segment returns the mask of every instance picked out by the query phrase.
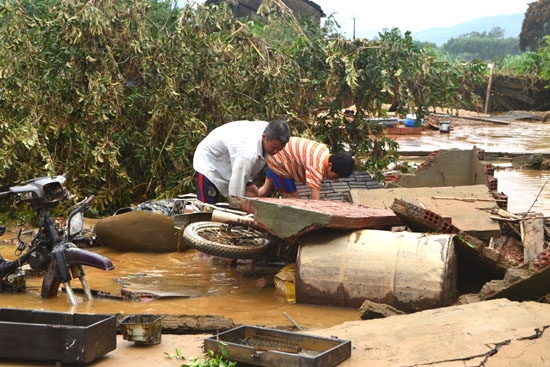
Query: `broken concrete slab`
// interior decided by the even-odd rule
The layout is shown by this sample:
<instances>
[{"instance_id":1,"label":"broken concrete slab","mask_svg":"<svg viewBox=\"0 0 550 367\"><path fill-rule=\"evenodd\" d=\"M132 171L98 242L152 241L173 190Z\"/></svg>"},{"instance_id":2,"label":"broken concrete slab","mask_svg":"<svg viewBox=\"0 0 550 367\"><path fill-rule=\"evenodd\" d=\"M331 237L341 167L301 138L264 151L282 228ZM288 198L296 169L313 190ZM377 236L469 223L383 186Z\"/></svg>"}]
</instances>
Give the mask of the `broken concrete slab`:
<instances>
[{"instance_id":1,"label":"broken concrete slab","mask_svg":"<svg viewBox=\"0 0 550 367\"><path fill-rule=\"evenodd\" d=\"M371 207L355 205L345 202L325 200L283 199L269 198L252 198L230 197L228 201L232 207L254 214L254 219L258 227L282 239L296 238L306 233L323 228L346 229L361 229L365 228L376 229L390 229L404 224L391 210L378 207Z\"/></svg>"},{"instance_id":2,"label":"broken concrete slab","mask_svg":"<svg viewBox=\"0 0 550 367\"><path fill-rule=\"evenodd\" d=\"M491 219L491 210L499 208L497 203L486 185L473 185L469 186L430 187L408 188L390 188L379 190L372 190L352 189L350 193L353 203L368 206L377 206L390 207L396 198L401 199L423 208L428 209L446 218L450 218L453 225L465 232L479 239L487 239L500 236L500 227L499 223Z\"/></svg>"},{"instance_id":3,"label":"broken concrete slab","mask_svg":"<svg viewBox=\"0 0 550 367\"><path fill-rule=\"evenodd\" d=\"M340 339L352 340L353 350L350 359L341 363L338 367L364 366L366 360L371 367L429 366L452 367L477 366L541 366L550 359L550 334L548 330L550 323L550 305L536 302L514 302L504 299L466 305L454 306L373 320L347 322L332 328L307 332L320 336L330 336L337 335Z\"/></svg>"},{"instance_id":4,"label":"broken concrete slab","mask_svg":"<svg viewBox=\"0 0 550 367\"><path fill-rule=\"evenodd\" d=\"M538 301L550 293L550 266L538 271L534 271L526 265L519 268L508 269L504 279L500 280L494 280L485 284L479 294L482 300L487 300L501 298L506 298L515 301Z\"/></svg>"},{"instance_id":5,"label":"broken concrete slab","mask_svg":"<svg viewBox=\"0 0 550 367\"><path fill-rule=\"evenodd\" d=\"M399 174L391 175L388 185L411 188L416 187L464 186L485 184L493 191L496 191L496 180L491 173L491 167L481 162L480 157L485 153L475 147L471 150L463 150L455 149L436 151L431 154L428 158L414 173L406 174Z\"/></svg>"},{"instance_id":6,"label":"broken concrete slab","mask_svg":"<svg viewBox=\"0 0 550 367\"><path fill-rule=\"evenodd\" d=\"M361 306L359 310L360 319L365 320L388 317L392 316L405 314L405 313L393 307L388 305L365 300Z\"/></svg>"},{"instance_id":7,"label":"broken concrete slab","mask_svg":"<svg viewBox=\"0 0 550 367\"><path fill-rule=\"evenodd\" d=\"M199 297L199 292L191 290L173 291L165 291L157 289L147 289L147 287L141 286L128 286L121 289L121 297L122 301L133 302L148 302L159 299L164 298L194 298Z\"/></svg>"}]
</instances>

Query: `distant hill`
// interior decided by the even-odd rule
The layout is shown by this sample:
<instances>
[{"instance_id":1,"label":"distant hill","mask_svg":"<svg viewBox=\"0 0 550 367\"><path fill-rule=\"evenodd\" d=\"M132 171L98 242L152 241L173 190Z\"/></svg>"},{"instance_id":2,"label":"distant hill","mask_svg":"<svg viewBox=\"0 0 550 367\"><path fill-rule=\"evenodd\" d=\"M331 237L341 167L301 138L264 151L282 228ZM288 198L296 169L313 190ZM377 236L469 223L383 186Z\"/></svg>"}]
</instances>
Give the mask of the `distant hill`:
<instances>
[{"instance_id":1,"label":"distant hill","mask_svg":"<svg viewBox=\"0 0 550 367\"><path fill-rule=\"evenodd\" d=\"M450 27L438 28L434 28L418 32L412 32L412 36L415 40L434 43L438 46L442 45L450 39L459 37L459 36L473 32L488 32L495 27L499 27L505 30L505 37L519 37L525 15L524 13L509 15L500 15L476 19Z\"/></svg>"}]
</instances>

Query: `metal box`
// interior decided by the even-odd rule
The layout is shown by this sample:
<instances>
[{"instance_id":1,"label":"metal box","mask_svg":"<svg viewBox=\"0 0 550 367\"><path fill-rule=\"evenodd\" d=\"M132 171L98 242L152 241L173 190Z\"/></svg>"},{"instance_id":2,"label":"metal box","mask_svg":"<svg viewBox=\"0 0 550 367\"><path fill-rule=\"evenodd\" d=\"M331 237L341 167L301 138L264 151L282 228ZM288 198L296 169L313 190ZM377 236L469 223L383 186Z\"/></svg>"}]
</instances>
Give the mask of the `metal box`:
<instances>
[{"instance_id":1,"label":"metal box","mask_svg":"<svg viewBox=\"0 0 550 367\"><path fill-rule=\"evenodd\" d=\"M86 364L100 357L116 348L116 315L111 315L62 313L56 312L1 308L0 313L0 358L7 359L27 360L73 364Z\"/></svg>"},{"instance_id":2,"label":"metal box","mask_svg":"<svg viewBox=\"0 0 550 367\"><path fill-rule=\"evenodd\" d=\"M126 317L120 323L121 332L124 340L134 341L136 344L151 345L158 344L161 342L162 330L162 319L165 315L138 315L140 314Z\"/></svg>"},{"instance_id":3,"label":"metal box","mask_svg":"<svg viewBox=\"0 0 550 367\"><path fill-rule=\"evenodd\" d=\"M212 351L220 355L223 348L228 352L228 359L256 366L274 367L287 366L318 367L332 367L349 358L351 354L351 341L334 338L323 338L304 334L243 325L215 335L204 340L204 351Z\"/></svg>"}]
</instances>

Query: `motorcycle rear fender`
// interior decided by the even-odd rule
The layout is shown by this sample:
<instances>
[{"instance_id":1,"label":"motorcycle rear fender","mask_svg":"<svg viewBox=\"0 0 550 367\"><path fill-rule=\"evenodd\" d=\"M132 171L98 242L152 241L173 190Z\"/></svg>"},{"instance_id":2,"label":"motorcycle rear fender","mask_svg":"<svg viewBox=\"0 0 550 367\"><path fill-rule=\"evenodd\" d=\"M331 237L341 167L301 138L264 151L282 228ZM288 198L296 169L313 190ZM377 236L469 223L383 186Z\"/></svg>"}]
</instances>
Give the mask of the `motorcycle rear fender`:
<instances>
[{"instance_id":1,"label":"motorcycle rear fender","mask_svg":"<svg viewBox=\"0 0 550 367\"><path fill-rule=\"evenodd\" d=\"M71 276L69 272L69 267L82 265L95 267L104 270L110 270L114 269L112 262L107 258L101 255L88 251L77 248L69 247L55 249L52 252L54 257L50 263L43 279L41 294L42 299L57 296L58 290L60 284L71 280Z\"/></svg>"},{"instance_id":2,"label":"motorcycle rear fender","mask_svg":"<svg viewBox=\"0 0 550 367\"><path fill-rule=\"evenodd\" d=\"M111 261L111 260L104 256L96 253L78 248L70 247L72 248L66 248L64 252L67 264L71 266L76 265L80 265L89 266L104 270L113 270L114 266Z\"/></svg>"}]
</instances>

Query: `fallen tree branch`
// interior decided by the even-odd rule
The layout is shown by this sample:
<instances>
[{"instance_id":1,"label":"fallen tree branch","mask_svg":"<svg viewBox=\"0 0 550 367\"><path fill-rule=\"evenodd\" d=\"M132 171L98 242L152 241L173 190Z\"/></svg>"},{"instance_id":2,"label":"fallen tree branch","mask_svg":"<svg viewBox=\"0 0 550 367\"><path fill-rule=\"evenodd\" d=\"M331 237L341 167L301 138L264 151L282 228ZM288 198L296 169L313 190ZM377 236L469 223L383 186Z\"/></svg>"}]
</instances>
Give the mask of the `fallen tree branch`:
<instances>
[{"instance_id":1,"label":"fallen tree branch","mask_svg":"<svg viewBox=\"0 0 550 367\"><path fill-rule=\"evenodd\" d=\"M530 207L527 212L530 212L533 207L537 201L541 194L543 190L546 185L550 180L550 177L542 186L540 190L535 199Z\"/></svg>"}]
</instances>

